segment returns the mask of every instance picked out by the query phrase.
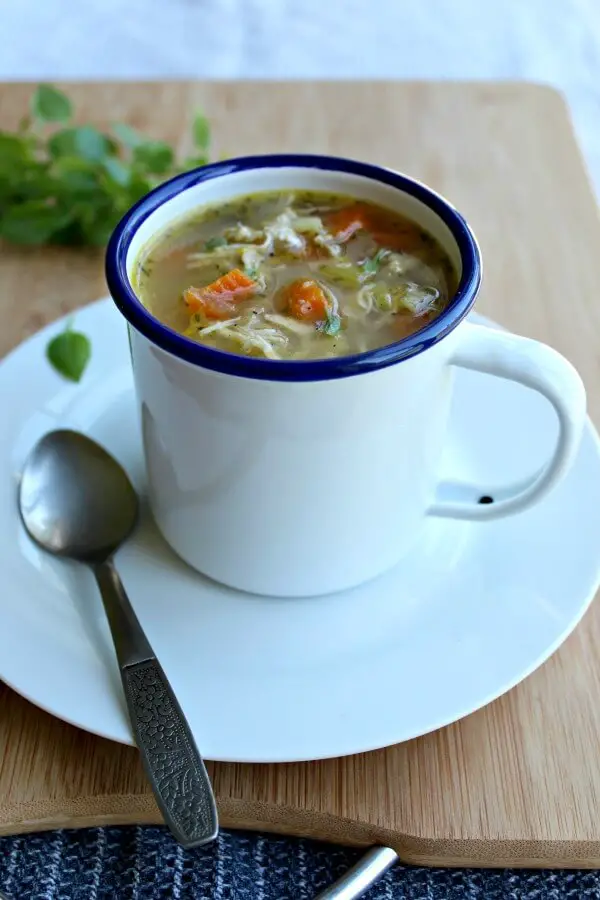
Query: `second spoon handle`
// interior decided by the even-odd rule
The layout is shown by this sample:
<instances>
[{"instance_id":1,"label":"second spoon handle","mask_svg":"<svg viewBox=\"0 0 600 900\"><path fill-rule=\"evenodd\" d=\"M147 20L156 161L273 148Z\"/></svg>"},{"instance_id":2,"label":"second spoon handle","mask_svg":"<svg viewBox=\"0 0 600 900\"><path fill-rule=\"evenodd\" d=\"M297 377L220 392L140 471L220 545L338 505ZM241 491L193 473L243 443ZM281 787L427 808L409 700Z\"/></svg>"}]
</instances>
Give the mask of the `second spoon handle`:
<instances>
[{"instance_id":1,"label":"second spoon handle","mask_svg":"<svg viewBox=\"0 0 600 900\"><path fill-rule=\"evenodd\" d=\"M207 772L184 715L163 670L155 656L132 607L112 560L93 567L109 623L115 647L134 738L141 753L144 768L165 821L176 838L185 847L198 846L214 839L219 831L215 800Z\"/></svg>"}]
</instances>

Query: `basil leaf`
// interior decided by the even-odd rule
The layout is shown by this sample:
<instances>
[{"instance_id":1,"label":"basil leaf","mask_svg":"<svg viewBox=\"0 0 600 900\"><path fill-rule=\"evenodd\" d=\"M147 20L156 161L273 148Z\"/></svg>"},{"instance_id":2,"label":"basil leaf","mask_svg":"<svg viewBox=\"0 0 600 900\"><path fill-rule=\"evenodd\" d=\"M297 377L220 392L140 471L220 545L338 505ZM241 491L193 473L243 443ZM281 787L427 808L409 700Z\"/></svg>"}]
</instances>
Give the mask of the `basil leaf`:
<instances>
[{"instance_id":1,"label":"basil leaf","mask_svg":"<svg viewBox=\"0 0 600 900\"><path fill-rule=\"evenodd\" d=\"M108 242L112 233L120 218L120 214L112 215L108 212L100 215L90 223L85 226L83 231L85 238L87 244L97 247L104 247Z\"/></svg>"},{"instance_id":2,"label":"basil leaf","mask_svg":"<svg viewBox=\"0 0 600 900\"><path fill-rule=\"evenodd\" d=\"M104 159L109 151L110 147L108 139L93 126L83 126L75 128L64 129L55 133L48 141L48 148L50 155L56 158L63 156L79 156L85 160L96 162Z\"/></svg>"},{"instance_id":3,"label":"basil leaf","mask_svg":"<svg viewBox=\"0 0 600 900\"><path fill-rule=\"evenodd\" d=\"M0 132L0 167L4 168L8 166L17 166L29 157L30 148L27 140L20 136L9 134L4 132Z\"/></svg>"},{"instance_id":4,"label":"basil leaf","mask_svg":"<svg viewBox=\"0 0 600 900\"><path fill-rule=\"evenodd\" d=\"M64 156L72 156L76 154L75 128L70 128L57 131L49 138L48 145L48 150L51 156L55 159Z\"/></svg>"},{"instance_id":5,"label":"basil leaf","mask_svg":"<svg viewBox=\"0 0 600 900\"><path fill-rule=\"evenodd\" d=\"M30 101L31 114L24 116L15 133L0 132L0 236L15 243L34 245L48 243L68 245L100 245L106 242L116 223L131 206L162 181L182 170L182 164L175 159L173 149L164 141L150 140L126 123L115 124L110 135L91 125L59 127L48 135L38 126L48 123L68 123L72 109L68 98L51 85L43 84L34 91ZM197 115L192 123L195 152L186 163L189 167L204 166L208 161L209 126L203 115Z\"/></svg>"},{"instance_id":6,"label":"basil leaf","mask_svg":"<svg viewBox=\"0 0 600 900\"><path fill-rule=\"evenodd\" d=\"M160 141L154 141L141 144L134 149L133 153L134 163L136 163L144 170L150 173L157 174L163 174L167 172L172 165L174 160L174 154L172 148L164 142Z\"/></svg>"},{"instance_id":7,"label":"basil leaf","mask_svg":"<svg viewBox=\"0 0 600 900\"><path fill-rule=\"evenodd\" d=\"M49 173L49 167L46 163L42 163L26 158L18 162L6 163L0 156L0 178L8 200L0 206L0 228L3 217L14 207L28 200L42 201L43 205L47 205L55 196L55 181Z\"/></svg>"},{"instance_id":8,"label":"basil leaf","mask_svg":"<svg viewBox=\"0 0 600 900\"><path fill-rule=\"evenodd\" d=\"M119 159L115 157L109 156L103 162L104 169L114 182L121 187L128 185L131 179L131 173L130 168Z\"/></svg>"},{"instance_id":9,"label":"basil leaf","mask_svg":"<svg viewBox=\"0 0 600 900\"><path fill-rule=\"evenodd\" d=\"M47 347L46 353L49 361L56 371L68 380L79 382L91 356L91 344L86 335L68 328L51 340Z\"/></svg>"},{"instance_id":10,"label":"basil leaf","mask_svg":"<svg viewBox=\"0 0 600 900\"><path fill-rule=\"evenodd\" d=\"M83 126L76 129L75 140L75 144L76 150L83 159L94 162L103 160L106 156L110 149L110 144L108 139L100 132L96 128L89 126Z\"/></svg>"},{"instance_id":11,"label":"basil leaf","mask_svg":"<svg viewBox=\"0 0 600 900\"><path fill-rule=\"evenodd\" d=\"M118 140L127 147L133 149L146 142L146 140L142 134L132 127L125 123L115 123L112 127L113 133Z\"/></svg>"},{"instance_id":12,"label":"basil leaf","mask_svg":"<svg viewBox=\"0 0 600 900\"><path fill-rule=\"evenodd\" d=\"M67 96L52 86L45 84L40 84L34 94L31 101L31 111L34 118L42 122L65 122L69 120L72 114L72 106L70 101Z\"/></svg>"},{"instance_id":13,"label":"basil leaf","mask_svg":"<svg viewBox=\"0 0 600 900\"><path fill-rule=\"evenodd\" d=\"M132 205L140 199L159 182L135 171L131 169L130 174L130 181L125 192L120 192L119 197L125 204L122 211L123 213Z\"/></svg>"},{"instance_id":14,"label":"basil leaf","mask_svg":"<svg viewBox=\"0 0 600 900\"><path fill-rule=\"evenodd\" d=\"M88 244L79 221L73 220L63 227L54 232L48 242L49 244L57 246L84 247Z\"/></svg>"},{"instance_id":15,"label":"basil leaf","mask_svg":"<svg viewBox=\"0 0 600 900\"><path fill-rule=\"evenodd\" d=\"M29 245L37 245L47 243L54 233L65 227L73 217L73 213L48 204L42 200L29 200L4 211L0 220L0 236L11 242Z\"/></svg>"},{"instance_id":16,"label":"basil leaf","mask_svg":"<svg viewBox=\"0 0 600 900\"><path fill-rule=\"evenodd\" d=\"M52 171L57 182L54 187L54 192L64 198L68 195L75 194L80 198L83 194L89 200L89 195L99 190L99 184L95 167L78 156L66 156L58 159Z\"/></svg>"}]
</instances>

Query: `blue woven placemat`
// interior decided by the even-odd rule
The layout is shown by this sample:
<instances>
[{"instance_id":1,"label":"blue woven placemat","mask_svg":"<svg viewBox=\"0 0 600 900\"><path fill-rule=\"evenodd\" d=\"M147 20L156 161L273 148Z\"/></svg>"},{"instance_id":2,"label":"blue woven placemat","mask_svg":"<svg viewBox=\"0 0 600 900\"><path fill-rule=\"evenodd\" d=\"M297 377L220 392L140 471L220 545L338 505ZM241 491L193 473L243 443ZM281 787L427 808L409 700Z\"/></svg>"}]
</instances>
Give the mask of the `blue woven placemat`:
<instances>
[{"instance_id":1,"label":"blue woven placemat","mask_svg":"<svg viewBox=\"0 0 600 900\"><path fill-rule=\"evenodd\" d=\"M14 900L168 900L309 900L334 881L360 856L360 851L320 844L310 841L224 831L212 846L191 851L182 850L163 827L113 827L76 831L68 830L0 839L0 888ZM600 897L600 873L585 871L470 870L434 869L396 866L366 895L369 900L474 900L559 900Z\"/></svg>"}]
</instances>

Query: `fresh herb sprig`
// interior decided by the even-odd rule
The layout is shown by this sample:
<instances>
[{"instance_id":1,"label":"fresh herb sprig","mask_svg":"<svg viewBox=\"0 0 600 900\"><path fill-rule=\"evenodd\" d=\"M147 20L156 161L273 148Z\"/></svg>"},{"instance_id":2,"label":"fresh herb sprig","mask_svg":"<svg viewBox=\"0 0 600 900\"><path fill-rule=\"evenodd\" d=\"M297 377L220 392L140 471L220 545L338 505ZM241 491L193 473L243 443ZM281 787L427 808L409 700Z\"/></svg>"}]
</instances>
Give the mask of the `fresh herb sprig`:
<instances>
[{"instance_id":1,"label":"fresh herb sprig","mask_svg":"<svg viewBox=\"0 0 600 900\"><path fill-rule=\"evenodd\" d=\"M366 277L376 274L379 270L384 259L390 252L381 247L372 258L368 258L362 265L362 271Z\"/></svg>"},{"instance_id":2,"label":"fresh herb sprig","mask_svg":"<svg viewBox=\"0 0 600 900\"><path fill-rule=\"evenodd\" d=\"M206 164L209 160L210 130L208 120L198 113L192 122L193 154L179 161L169 143L148 138L127 124L117 122L106 132L91 125L78 125L73 122L73 108L69 97L51 85L41 84L32 94L29 111L14 132L0 131L0 239L19 245L104 246L117 223L127 209L158 184L181 171ZM67 379L79 381L90 358L91 344L85 335L72 329L70 322L66 330L51 340L47 348L47 358L56 370Z\"/></svg>"},{"instance_id":3,"label":"fresh herb sprig","mask_svg":"<svg viewBox=\"0 0 600 900\"><path fill-rule=\"evenodd\" d=\"M333 312L328 307L326 315L326 319L323 323L319 323L319 330L323 333L330 336L335 336L341 331L341 319L339 315Z\"/></svg>"},{"instance_id":4,"label":"fresh herb sprig","mask_svg":"<svg viewBox=\"0 0 600 900\"><path fill-rule=\"evenodd\" d=\"M115 225L129 207L160 182L180 171L208 163L210 130L206 117L197 114L192 127L194 153L185 160L178 161L172 147L164 141L149 139L127 124L114 124L107 133L91 125L77 125L72 122L73 110L70 98L50 85L39 85L31 98L29 114L23 118L16 132L0 131L0 237L12 243L29 245L54 244L70 246L104 246Z\"/></svg>"}]
</instances>

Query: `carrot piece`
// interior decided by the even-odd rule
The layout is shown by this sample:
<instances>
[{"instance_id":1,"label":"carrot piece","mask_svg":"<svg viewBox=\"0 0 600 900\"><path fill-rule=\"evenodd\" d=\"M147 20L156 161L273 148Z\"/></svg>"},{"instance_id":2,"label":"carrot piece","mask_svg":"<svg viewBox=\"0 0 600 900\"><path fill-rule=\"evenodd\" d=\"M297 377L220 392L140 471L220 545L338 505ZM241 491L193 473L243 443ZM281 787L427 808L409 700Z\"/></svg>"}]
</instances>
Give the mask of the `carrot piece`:
<instances>
[{"instance_id":1,"label":"carrot piece","mask_svg":"<svg viewBox=\"0 0 600 900\"><path fill-rule=\"evenodd\" d=\"M234 269L202 288L192 287L185 290L183 294L184 302L193 313L200 312L210 319L227 319L236 312L236 304L250 296L256 291L257 283L239 269Z\"/></svg>"},{"instance_id":2,"label":"carrot piece","mask_svg":"<svg viewBox=\"0 0 600 900\"><path fill-rule=\"evenodd\" d=\"M212 296L206 296L202 289L191 287L183 291L183 298L186 305L192 313L202 313L206 318L211 319L223 320L232 317L236 312L236 304L230 299L216 295Z\"/></svg>"},{"instance_id":3,"label":"carrot piece","mask_svg":"<svg viewBox=\"0 0 600 900\"><path fill-rule=\"evenodd\" d=\"M208 285L203 290L208 293L212 294L235 293L241 289L247 291L256 288L256 282L239 269L235 268Z\"/></svg>"},{"instance_id":4,"label":"carrot piece","mask_svg":"<svg viewBox=\"0 0 600 900\"><path fill-rule=\"evenodd\" d=\"M355 233L368 227L370 217L368 208L363 203L356 203L333 212L326 217L326 223L329 229L337 240L341 242L348 241Z\"/></svg>"},{"instance_id":5,"label":"carrot piece","mask_svg":"<svg viewBox=\"0 0 600 900\"><path fill-rule=\"evenodd\" d=\"M331 213L326 219L327 226L339 242L346 242L360 230L369 231L378 244L394 249L402 249L401 245L415 244L415 229L411 227L403 227L392 214L361 202L357 202L352 205Z\"/></svg>"},{"instance_id":6,"label":"carrot piece","mask_svg":"<svg viewBox=\"0 0 600 900\"><path fill-rule=\"evenodd\" d=\"M322 321L327 318L328 304L325 293L318 283L313 280L298 279L288 284L283 291L283 299L288 312L297 319L310 322Z\"/></svg>"}]
</instances>

